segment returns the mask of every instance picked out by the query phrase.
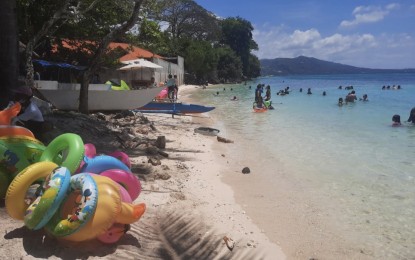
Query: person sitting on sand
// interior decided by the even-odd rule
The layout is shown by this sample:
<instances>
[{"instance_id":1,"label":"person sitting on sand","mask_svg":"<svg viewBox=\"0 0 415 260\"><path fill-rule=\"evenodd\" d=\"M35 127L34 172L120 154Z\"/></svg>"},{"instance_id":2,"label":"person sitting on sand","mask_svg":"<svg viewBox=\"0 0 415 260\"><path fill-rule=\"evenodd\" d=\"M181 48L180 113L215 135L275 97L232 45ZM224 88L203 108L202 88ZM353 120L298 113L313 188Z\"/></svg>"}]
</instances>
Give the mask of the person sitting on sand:
<instances>
[{"instance_id":1,"label":"person sitting on sand","mask_svg":"<svg viewBox=\"0 0 415 260\"><path fill-rule=\"evenodd\" d=\"M411 123L415 124L415 107L413 107L410 112L410 115L407 121L408 122L413 122Z\"/></svg>"},{"instance_id":2,"label":"person sitting on sand","mask_svg":"<svg viewBox=\"0 0 415 260\"><path fill-rule=\"evenodd\" d=\"M395 114L392 118L393 124L392 122L392 126L401 126L400 115Z\"/></svg>"}]
</instances>

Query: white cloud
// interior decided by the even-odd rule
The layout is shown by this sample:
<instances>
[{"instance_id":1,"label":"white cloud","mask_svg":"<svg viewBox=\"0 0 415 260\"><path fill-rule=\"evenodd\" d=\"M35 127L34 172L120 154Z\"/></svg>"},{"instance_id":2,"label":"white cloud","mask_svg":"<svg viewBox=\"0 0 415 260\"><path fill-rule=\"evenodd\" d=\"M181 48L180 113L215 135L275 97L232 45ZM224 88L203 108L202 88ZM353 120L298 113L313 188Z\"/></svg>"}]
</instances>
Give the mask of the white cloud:
<instances>
[{"instance_id":1,"label":"white cloud","mask_svg":"<svg viewBox=\"0 0 415 260\"><path fill-rule=\"evenodd\" d=\"M385 8L374 6L359 6L354 9L352 13L354 15L354 19L352 20L344 20L340 23L340 27L349 27L358 25L364 23L374 23L382 20L392 11L400 8L400 5L396 3L392 3L384 7Z\"/></svg>"},{"instance_id":2,"label":"white cloud","mask_svg":"<svg viewBox=\"0 0 415 260\"><path fill-rule=\"evenodd\" d=\"M415 48L415 40L408 34L386 35L375 36L371 34L358 34L346 35L337 33L329 36L322 36L317 29L311 29L303 31L297 30L289 32L282 26L278 27L273 27L255 28L253 35L254 39L258 44L259 50L254 53L261 59L286 58L293 58L302 55L319 59L341 63L355 66L373 68L414 68L415 66L412 56L407 54L412 53Z\"/></svg>"}]
</instances>

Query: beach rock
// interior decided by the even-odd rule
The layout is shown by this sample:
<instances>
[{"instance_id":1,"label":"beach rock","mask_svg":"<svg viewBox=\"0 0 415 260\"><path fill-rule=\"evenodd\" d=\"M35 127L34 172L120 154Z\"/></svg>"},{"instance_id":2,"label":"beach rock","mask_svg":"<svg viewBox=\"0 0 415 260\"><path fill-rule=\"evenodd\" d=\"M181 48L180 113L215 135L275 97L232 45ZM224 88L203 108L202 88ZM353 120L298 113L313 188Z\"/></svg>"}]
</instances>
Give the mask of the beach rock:
<instances>
[{"instance_id":1,"label":"beach rock","mask_svg":"<svg viewBox=\"0 0 415 260\"><path fill-rule=\"evenodd\" d=\"M186 196L181 192L173 192L175 193L170 193L170 196L175 199L180 200L186 200Z\"/></svg>"},{"instance_id":2,"label":"beach rock","mask_svg":"<svg viewBox=\"0 0 415 260\"><path fill-rule=\"evenodd\" d=\"M165 149L166 145L166 140L165 136L158 136L156 141L155 146L160 149Z\"/></svg>"},{"instance_id":3,"label":"beach rock","mask_svg":"<svg viewBox=\"0 0 415 260\"><path fill-rule=\"evenodd\" d=\"M169 156L168 153L167 153L163 151L159 150L158 153L159 154L162 156L167 158Z\"/></svg>"},{"instance_id":4,"label":"beach rock","mask_svg":"<svg viewBox=\"0 0 415 260\"><path fill-rule=\"evenodd\" d=\"M125 117L133 116L134 117L135 115L133 111L129 110L123 110L121 113L122 116Z\"/></svg>"},{"instance_id":5,"label":"beach rock","mask_svg":"<svg viewBox=\"0 0 415 260\"><path fill-rule=\"evenodd\" d=\"M171 178L171 175L167 174L169 173L163 172L161 173L156 173L154 177L155 177L155 179L167 180Z\"/></svg>"},{"instance_id":6,"label":"beach rock","mask_svg":"<svg viewBox=\"0 0 415 260\"><path fill-rule=\"evenodd\" d=\"M229 139L224 138L219 136L217 136L217 141L225 143L233 143L235 142Z\"/></svg>"},{"instance_id":7,"label":"beach rock","mask_svg":"<svg viewBox=\"0 0 415 260\"><path fill-rule=\"evenodd\" d=\"M242 169L242 173L245 174L249 174L250 172L250 168L249 167L245 167Z\"/></svg>"},{"instance_id":8,"label":"beach rock","mask_svg":"<svg viewBox=\"0 0 415 260\"><path fill-rule=\"evenodd\" d=\"M145 151L146 151L147 154L153 155L157 155L158 153L158 148L154 146L148 146Z\"/></svg>"},{"instance_id":9,"label":"beach rock","mask_svg":"<svg viewBox=\"0 0 415 260\"><path fill-rule=\"evenodd\" d=\"M148 159L148 163L150 163L154 166L156 166L161 165L161 164L160 160L154 157L152 157Z\"/></svg>"}]
</instances>

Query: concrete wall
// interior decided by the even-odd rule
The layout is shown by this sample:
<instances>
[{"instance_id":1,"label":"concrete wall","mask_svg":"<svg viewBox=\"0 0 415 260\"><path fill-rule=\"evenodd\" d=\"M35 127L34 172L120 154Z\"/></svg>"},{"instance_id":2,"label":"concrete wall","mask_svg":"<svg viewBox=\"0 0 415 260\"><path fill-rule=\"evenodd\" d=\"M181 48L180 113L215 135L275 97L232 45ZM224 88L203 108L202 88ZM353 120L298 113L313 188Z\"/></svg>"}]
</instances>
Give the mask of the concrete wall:
<instances>
[{"instance_id":1,"label":"concrete wall","mask_svg":"<svg viewBox=\"0 0 415 260\"><path fill-rule=\"evenodd\" d=\"M150 82L152 76L157 83L164 82L168 79L168 74L177 75L179 85L182 85L184 81L184 59L179 56L175 58L168 58L168 61L158 58L154 58L150 61L163 67L162 69L143 68L131 70L124 71L116 70L110 70L108 69L99 73L101 82L103 83L112 78L122 79L131 87L133 86L132 81L146 81Z\"/></svg>"},{"instance_id":2,"label":"concrete wall","mask_svg":"<svg viewBox=\"0 0 415 260\"><path fill-rule=\"evenodd\" d=\"M165 82L168 78L168 74L177 75L179 85L182 85L184 81L184 58L179 56L175 58L168 58L168 60L167 61L162 59L155 58L154 57L152 62L153 62L163 67L163 69L157 69L155 73L155 76L156 82Z\"/></svg>"}]
</instances>

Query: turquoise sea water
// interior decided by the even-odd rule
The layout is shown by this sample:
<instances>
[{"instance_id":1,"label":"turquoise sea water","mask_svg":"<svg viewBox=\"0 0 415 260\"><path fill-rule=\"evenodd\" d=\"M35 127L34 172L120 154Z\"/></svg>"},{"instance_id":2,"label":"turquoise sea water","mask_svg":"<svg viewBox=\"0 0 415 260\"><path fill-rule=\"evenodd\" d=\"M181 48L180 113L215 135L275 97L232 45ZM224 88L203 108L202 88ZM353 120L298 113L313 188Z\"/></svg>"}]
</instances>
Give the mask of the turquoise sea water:
<instances>
[{"instance_id":1,"label":"turquoise sea water","mask_svg":"<svg viewBox=\"0 0 415 260\"><path fill-rule=\"evenodd\" d=\"M245 140L245 150L254 160L258 159L265 170L278 168L295 179L306 180L307 189L315 191L309 195L337 206L324 208L328 215L336 216L349 229L355 231L365 248L370 248L372 256L384 259L415 259L415 125L403 122L408 119L411 108L415 107L415 74L364 74L356 75L293 76L260 78L254 81L238 85L221 85L198 91L193 94L195 99L206 105L212 105L217 108L210 113L220 121L217 126L225 136L237 136ZM262 113L254 113L252 109L255 88L259 82L271 86L272 100L275 109ZM352 85L358 98L367 93L369 102L357 101L341 107L337 106L338 97L345 97L349 91L343 88ZM391 127L393 114L399 114L403 123L402 127ZM275 94L289 85L291 91L289 95L281 96ZM264 178L272 178L273 170L264 171ZM402 89L392 91L392 85L400 85ZM391 90L381 90L383 85L391 85ZM312 90L313 95L306 95L308 87ZM239 101L229 101L234 96L238 96ZM262 185L274 185L270 180ZM322 92L326 91L327 95L323 97ZM341 91L337 86L343 86ZM218 90L219 96L214 95Z\"/></svg>"}]
</instances>

